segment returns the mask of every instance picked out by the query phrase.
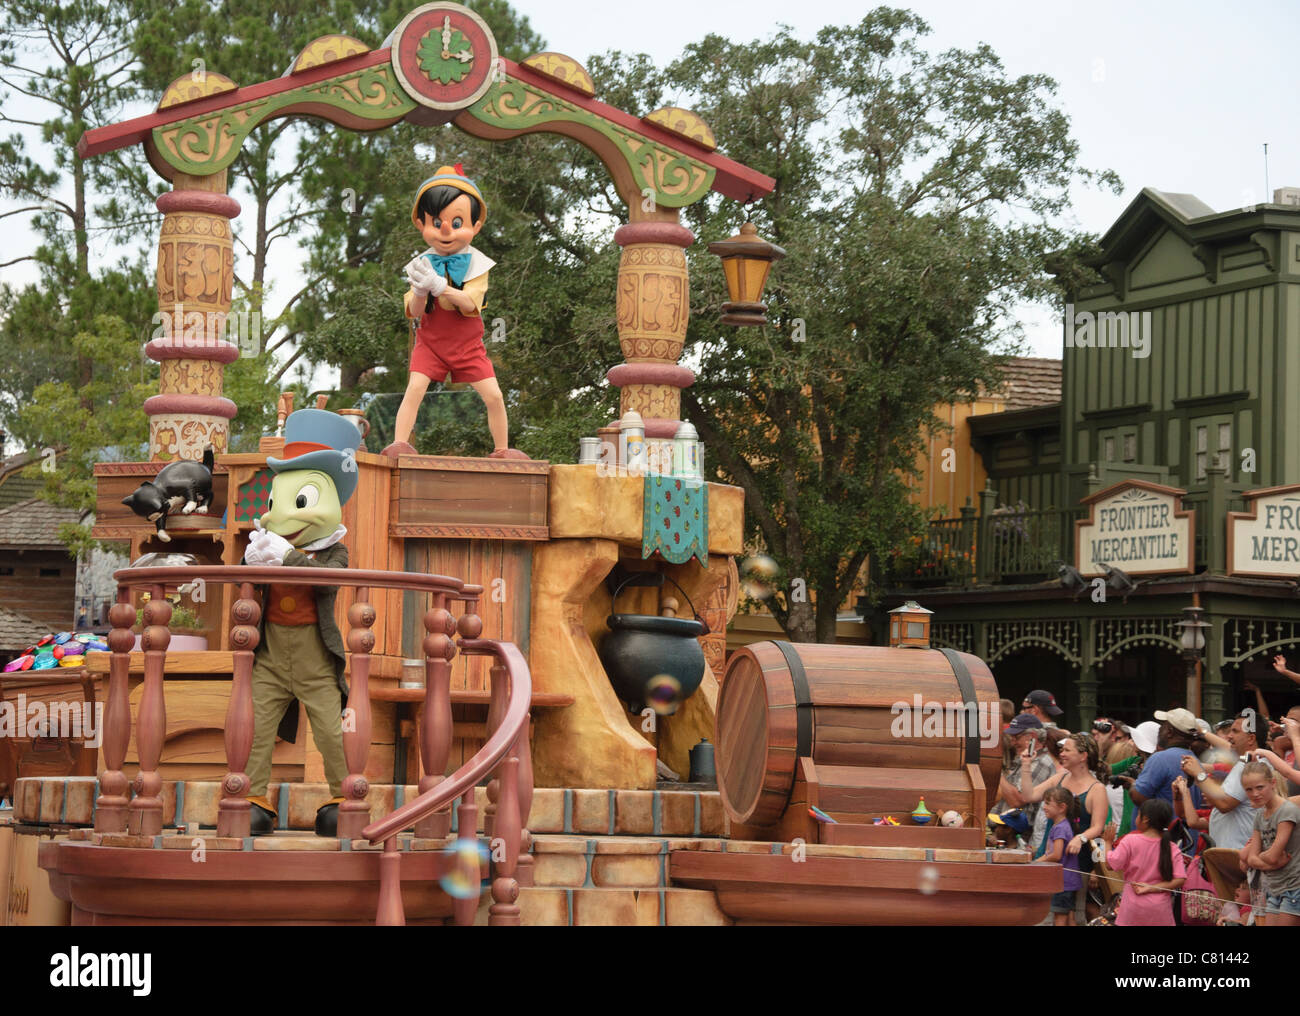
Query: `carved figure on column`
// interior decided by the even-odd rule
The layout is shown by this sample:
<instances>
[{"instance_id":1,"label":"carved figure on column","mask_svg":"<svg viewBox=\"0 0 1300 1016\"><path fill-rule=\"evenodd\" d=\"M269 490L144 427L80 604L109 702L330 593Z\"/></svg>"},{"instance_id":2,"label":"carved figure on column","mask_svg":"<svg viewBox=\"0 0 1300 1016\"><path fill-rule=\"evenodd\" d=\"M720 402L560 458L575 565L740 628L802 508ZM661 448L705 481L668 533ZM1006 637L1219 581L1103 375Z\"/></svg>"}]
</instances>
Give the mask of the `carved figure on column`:
<instances>
[{"instance_id":1,"label":"carved figure on column","mask_svg":"<svg viewBox=\"0 0 1300 1016\"><path fill-rule=\"evenodd\" d=\"M247 770L250 781L251 835L272 833L277 813L265 795L271 771L271 758L277 734L290 742L296 740L299 700L306 708L316 746L321 754L332 798L316 812L316 835L335 836L343 781L348 774L341 720L347 697L344 643L333 614L337 587L314 587L274 582L263 589L262 630L252 672L254 737ZM291 414L286 422L284 458L268 458L267 465L274 475L267 512L258 520L243 562L252 566L320 567L343 568L349 564L341 509L357 488L358 474L355 454L360 438L357 428L344 417L324 410L306 409Z\"/></svg>"}]
</instances>

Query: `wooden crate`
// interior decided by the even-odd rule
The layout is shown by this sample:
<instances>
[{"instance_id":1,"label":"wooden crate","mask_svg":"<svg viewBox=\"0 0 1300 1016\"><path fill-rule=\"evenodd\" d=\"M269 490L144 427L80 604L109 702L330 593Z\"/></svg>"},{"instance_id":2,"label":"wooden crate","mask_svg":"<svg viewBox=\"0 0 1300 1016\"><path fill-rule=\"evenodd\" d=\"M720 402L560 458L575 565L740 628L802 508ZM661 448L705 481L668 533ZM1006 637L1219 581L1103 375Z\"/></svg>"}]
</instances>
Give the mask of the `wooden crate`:
<instances>
[{"instance_id":1,"label":"wooden crate","mask_svg":"<svg viewBox=\"0 0 1300 1016\"><path fill-rule=\"evenodd\" d=\"M547 540L548 461L500 460L434 456L402 456L394 482L391 532L393 536L511 540Z\"/></svg>"}]
</instances>

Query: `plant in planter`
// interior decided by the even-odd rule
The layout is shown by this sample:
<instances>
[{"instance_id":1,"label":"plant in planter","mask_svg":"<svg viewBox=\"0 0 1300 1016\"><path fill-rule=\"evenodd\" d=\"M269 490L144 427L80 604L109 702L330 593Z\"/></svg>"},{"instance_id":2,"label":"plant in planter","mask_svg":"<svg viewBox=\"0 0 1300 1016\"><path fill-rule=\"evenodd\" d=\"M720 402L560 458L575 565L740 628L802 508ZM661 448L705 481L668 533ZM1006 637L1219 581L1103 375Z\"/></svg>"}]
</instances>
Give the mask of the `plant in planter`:
<instances>
[{"instance_id":1,"label":"plant in planter","mask_svg":"<svg viewBox=\"0 0 1300 1016\"><path fill-rule=\"evenodd\" d=\"M195 611L179 602L179 597L169 597L173 607L168 626L172 636L168 649L172 651L206 651L208 647L208 633L206 624ZM138 652L141 648L141 635L143 628L143 610L140 610L134 629L137 633L135 648ZM146 592L142 597L142 603L147 603L151 596Z\"/></svg>"}]
</instances>

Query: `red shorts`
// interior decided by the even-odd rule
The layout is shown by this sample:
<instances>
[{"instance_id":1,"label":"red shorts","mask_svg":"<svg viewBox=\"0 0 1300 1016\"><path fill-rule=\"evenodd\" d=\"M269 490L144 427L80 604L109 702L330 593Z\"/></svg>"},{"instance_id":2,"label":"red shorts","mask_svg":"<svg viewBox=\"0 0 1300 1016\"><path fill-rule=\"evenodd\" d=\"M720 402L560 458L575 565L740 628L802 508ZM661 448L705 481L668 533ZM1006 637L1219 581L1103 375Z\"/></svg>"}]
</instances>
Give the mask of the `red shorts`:
<instances>
[{"instance_id":1,"label":"red shorts","mask_svg":"<svg viewBox=\"0 0 1300 1016\"><path fill-rule=\"evenodd\" d=\"M449 377L452 382L475 382L494 377L495 371L484 346L482 318L478 316L467 317L440 307L436 311L424 315L417 333L415 346L412 351L409 368L411 373L420 373L439 383Z\"/></svg>"}]
</instances>

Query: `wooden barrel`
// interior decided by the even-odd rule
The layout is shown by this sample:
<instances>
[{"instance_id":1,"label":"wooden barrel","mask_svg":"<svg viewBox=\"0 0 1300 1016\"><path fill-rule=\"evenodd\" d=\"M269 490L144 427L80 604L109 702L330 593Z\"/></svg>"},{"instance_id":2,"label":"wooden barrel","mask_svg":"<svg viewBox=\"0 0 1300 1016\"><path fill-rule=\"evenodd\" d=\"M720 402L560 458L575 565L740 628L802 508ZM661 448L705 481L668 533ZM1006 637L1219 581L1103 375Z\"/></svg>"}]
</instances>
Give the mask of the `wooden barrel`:
<instances>
[{"instance_id":1,"label":"wooden barrel","mask_svg":"<svg viewBox=\"0 0 1300 1016\"><path fill-rule=\"evenodd\" d=\"M992 674L980 658L955 651L792 643L764 641L739 649L729 662L716 709L716 767L723 804L734 823L767 827L780 818L789 800L800 756L826 766L962 771L976 765L983 777L988 802L995 800L1001 764L999 696ZM967 709L1000 735L982 738L963 721Z\"/></svg>"}]
</instances>

